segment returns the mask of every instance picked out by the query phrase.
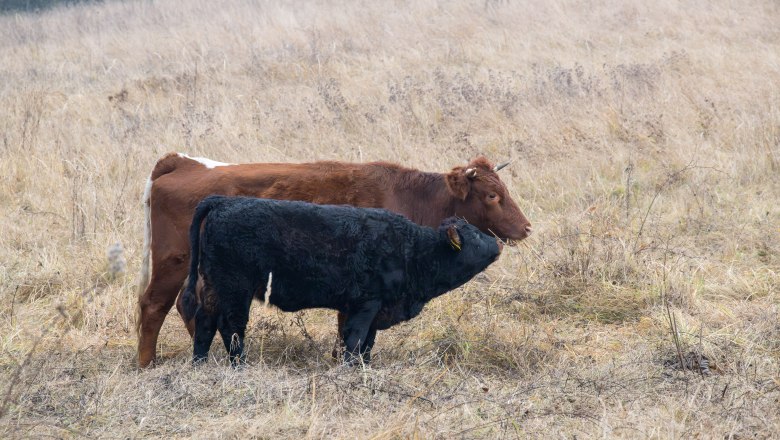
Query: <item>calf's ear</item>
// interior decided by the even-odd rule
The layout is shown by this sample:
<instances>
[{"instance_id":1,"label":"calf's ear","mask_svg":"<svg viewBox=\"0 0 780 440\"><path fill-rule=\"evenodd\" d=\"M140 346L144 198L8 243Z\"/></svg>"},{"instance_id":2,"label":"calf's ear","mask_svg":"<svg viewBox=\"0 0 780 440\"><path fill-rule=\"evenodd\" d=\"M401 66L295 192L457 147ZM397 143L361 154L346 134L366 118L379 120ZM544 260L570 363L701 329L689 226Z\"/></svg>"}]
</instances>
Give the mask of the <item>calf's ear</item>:
<instances>
[{"instance_id":1,"label":"calf's ear","mask_svg":"<svg viewBox=\"0 0 780 440\"><path fill-rule=\"evenodd\" d=\"M455 251L460 251L462 246L461 242L460 237L455 226L450 224L446 231L450 244Z\"/></svg>"},{"instance_id":2,"label":"calf's ear","mask_svg":"<svg viewBox=\"0 0 780 440\"><path fill-rule=\"evenodd\" d=\"M456 167L451 172L446 175L446 183L448 188L452 194L462 200L465 200L471 188L471 180L476 177L477 170L474 168L468 168Z\"/></svg>"}]
</instances>

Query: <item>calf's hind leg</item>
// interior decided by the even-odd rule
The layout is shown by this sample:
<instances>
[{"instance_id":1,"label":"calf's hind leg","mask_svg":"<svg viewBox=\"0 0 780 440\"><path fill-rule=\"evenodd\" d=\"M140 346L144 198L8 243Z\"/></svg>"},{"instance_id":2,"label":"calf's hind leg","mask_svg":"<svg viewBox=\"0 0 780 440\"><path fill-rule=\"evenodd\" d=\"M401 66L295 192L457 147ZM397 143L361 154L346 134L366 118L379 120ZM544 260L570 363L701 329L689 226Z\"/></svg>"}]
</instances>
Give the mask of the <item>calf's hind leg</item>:
<instances>
[{"instance_id":1,"label":"calf's hind leg","mask_svg":"<svg viewBox=\"0 0 780 440\"><path fill-rule=\"evenodd\" d=\"M228 351L231 363L235 367L245 362L244 349L244 338L252 299L258 291L257 287L246 289L241 289L238 294L229 296L223 296L222 308L222 312L218 327L226 349ZM241 280L243 286L250 285L249 280Z\"/></svg>"},{"instance_id":2,"label":"calf's hind leg","mask_svg":"<svg viewBox=\"0 0 780 440\"><path fill-rule=\"evenodd\" d=\"M207 313L203 308L199 308L196 313L195 320L195 328L193 340L193 363L199 363L206 360L210 346L216 333L219 317L218 313Z\"/></svg>"},{"instance_id":3,"label":"calf's hind leg","mask_svg":"<svg viewBox=\"0 0 780 440\"><path fill-rule=\"evenodd\" d=\"M373 300L362 304L358 308L351 310L344 324L343 335L345 345L344 362L350 365L353 365L362 359L366 361L363 357L368 346L368 337L371 332L372 323L381 306L381 302L377 300ZM375 336L375 329L371 335L371 345Z\"/></svg>"}]
</instances>

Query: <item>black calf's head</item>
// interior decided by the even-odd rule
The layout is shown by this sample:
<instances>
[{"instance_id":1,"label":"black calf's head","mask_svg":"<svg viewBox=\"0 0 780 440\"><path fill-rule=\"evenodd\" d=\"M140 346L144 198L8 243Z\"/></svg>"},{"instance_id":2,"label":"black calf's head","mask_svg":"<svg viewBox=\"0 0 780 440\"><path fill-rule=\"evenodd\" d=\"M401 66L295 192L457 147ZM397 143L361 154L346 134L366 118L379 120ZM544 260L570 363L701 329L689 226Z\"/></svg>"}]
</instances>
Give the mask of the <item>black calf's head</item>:
<instances>
[{"instance_id":1,"label":"black calf's head","mask_svg":"<svg viewBox=\"0 0 780 440\"><path fill-rule=\"evenodd\" d=\"M501 243L493 236L483 233L476 227L469 224L464 220L451 217L443 221L439 228L440 237L447 245L454 261L443 270L454 280L469 279L486 268L498 258L502 249Z\"/></svg>"}]
</instances>

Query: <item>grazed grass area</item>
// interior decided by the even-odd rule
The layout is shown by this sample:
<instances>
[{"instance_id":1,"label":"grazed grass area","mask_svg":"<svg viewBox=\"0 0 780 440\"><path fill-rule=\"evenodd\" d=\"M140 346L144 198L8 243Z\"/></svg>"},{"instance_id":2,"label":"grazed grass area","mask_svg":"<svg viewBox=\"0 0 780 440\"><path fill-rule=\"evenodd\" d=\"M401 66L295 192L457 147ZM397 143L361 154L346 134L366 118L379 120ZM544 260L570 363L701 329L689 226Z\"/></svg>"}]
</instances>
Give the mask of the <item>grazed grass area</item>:
<instances>
[{"instance_id":1,"label":"grazed grass area","mask_svg":"<svg viewBox=\"0 0 780 440\"><path fill-rule=\"evenodd\" d=\"M0 437L135 437L154 436L324 438L685 437L770 438L780 431L780 98L780 8L776 2L501 1L471 2L192 2L111 2L48 10L38 15L0 15L0 414ZM358 371L337 366L329 359L335 318L323 310L295 316L255 306L250 324L247 369L232 371L219 348L209 366L190 367L191 341L174 311L161 332L162 365L147 371L135 370L135 280L142 240L141 191L155 160L170 149L227 161L391 160L423 169L445 171L476 155L514 162L501 176L534 226L535 234L466 286L430 304L419 318L379 335L372 369ZM118 241L124 245L128 273L110 277L105 249Z\"/></svg>"}]
</instances>

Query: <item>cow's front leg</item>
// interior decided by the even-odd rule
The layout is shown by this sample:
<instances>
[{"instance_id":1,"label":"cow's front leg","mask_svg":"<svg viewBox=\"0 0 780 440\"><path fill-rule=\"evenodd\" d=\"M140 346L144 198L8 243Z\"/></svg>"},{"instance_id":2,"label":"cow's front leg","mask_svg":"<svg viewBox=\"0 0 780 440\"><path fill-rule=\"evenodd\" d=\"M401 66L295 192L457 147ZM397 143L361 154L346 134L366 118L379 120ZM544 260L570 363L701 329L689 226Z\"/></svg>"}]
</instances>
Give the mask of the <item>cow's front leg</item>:
<instances>
[{"instance_id":1,"label":"cow's front leg","mask_svg":"<svg viewBox=\"0 0 780 440\"><path fill-rule=\"evenodd\" d=\"M343 338L345 345L344 362L350 365L353 365L358 362L363 355L373 321L381 306L381 302L377 300L373 300L364 303L355 309L351 310L345 322L343 333ZM374 330L373 336L376 336ZM371 342L373 344L373 338Z\"/></svg>"}]
</instances>

